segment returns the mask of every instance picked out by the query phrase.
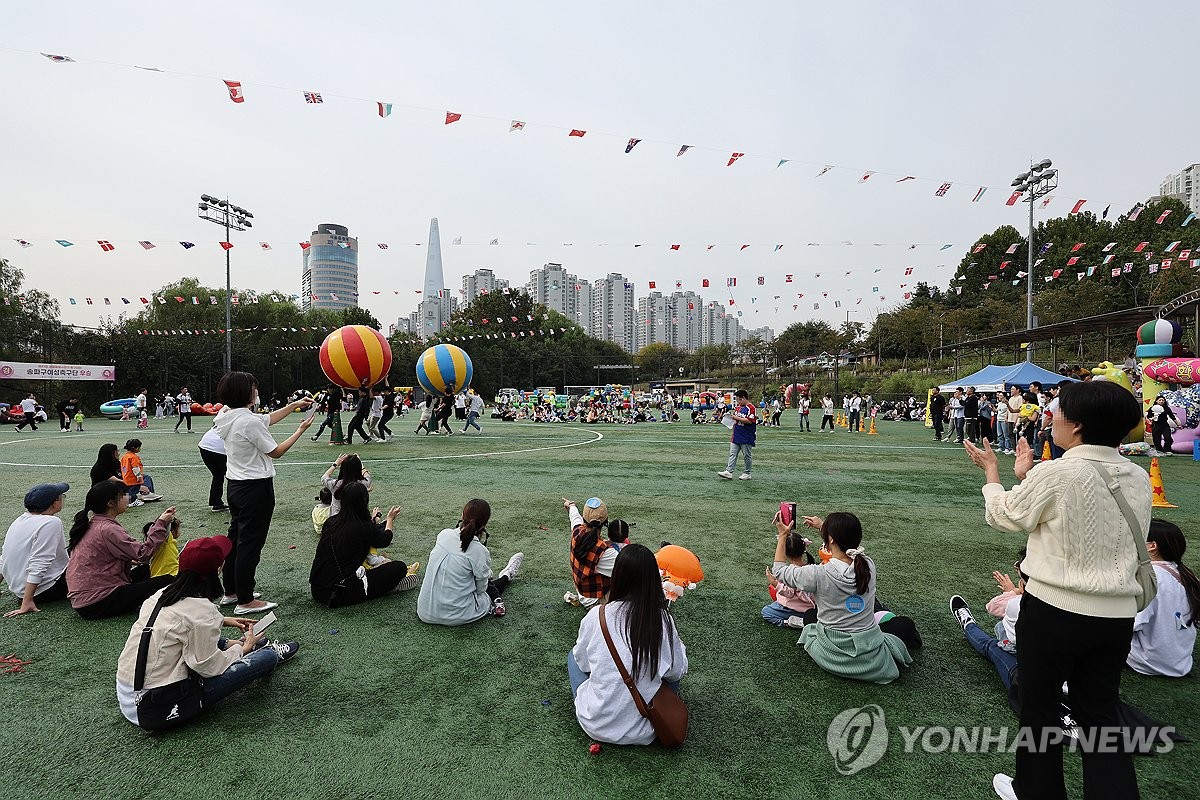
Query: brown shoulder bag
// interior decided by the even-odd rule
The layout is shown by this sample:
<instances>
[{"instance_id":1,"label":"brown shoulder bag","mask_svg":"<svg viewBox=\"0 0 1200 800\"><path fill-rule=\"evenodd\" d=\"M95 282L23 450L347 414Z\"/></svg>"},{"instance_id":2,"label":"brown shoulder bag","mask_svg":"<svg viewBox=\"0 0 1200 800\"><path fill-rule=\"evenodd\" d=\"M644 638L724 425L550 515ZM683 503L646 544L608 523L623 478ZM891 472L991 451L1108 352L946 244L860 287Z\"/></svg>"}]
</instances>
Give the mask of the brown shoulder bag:
<instances>
[{"instance_id":1,"label":"brown shoulder bag","mask_svg":"<svg viewBox=\"0 0 1200 800\"><path fill-rule=\"evenodd\" d=\"M633 697L636 706L640 714L650 722L658 740L664 747L673 748L680 747L686 738L689 719L688 708L679 695L664 682L654 696L649 704L645 702L637 688L636 684L623 663L616 649L608 628L605 613L605 608L602 604L599 611L600 626L609 650L624 682Z\"/></svg>"}]
</instances>

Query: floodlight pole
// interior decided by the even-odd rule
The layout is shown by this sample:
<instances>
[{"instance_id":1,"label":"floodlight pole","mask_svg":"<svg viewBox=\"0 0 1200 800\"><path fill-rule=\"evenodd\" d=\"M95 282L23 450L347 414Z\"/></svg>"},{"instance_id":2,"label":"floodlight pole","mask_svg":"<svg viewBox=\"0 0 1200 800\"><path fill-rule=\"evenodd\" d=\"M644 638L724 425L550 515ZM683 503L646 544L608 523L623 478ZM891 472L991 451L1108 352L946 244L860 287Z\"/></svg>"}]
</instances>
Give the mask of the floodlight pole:
<instances>
[{"instance_id":1,"label":"floodlight pole","mask_svg":"<svg viewBox=\"0 0 1200 800\"><path fill-rule=\"evenodd\" d=\"M1030 171L1019 174L1011 183L1016 191L1028 194L1025 200L1029 205L1029 225L1027 243L1027 332L1032 331L1034 327L1033 284L1033 275L1035 263L1034 252L1034 202L1045 196L1058 187L1058 170L1051 169L1052 163L1050 159L1044 159L1030 166ZM1026 362L1032 362L1032 342L1026 342Z\"/></svg>"},{"instance_id":2,"label":"floodlight pole","mask_svg":"<svg viewBox=\"0 0 1200 800\"><path fill-rule=\"evenodd\" d=\"M232 368L231 271L231 248L230 235L232 230L244 231L253 225L250 221L253 217L252 213L229 202L227 197L223 201L208 195L201 195L198 216L202 219L224 226L225 238L222 246L225 251L226 269L225 326L225 343L224 366L225 372L230 372Z\"/></svg>"}]
</instances>

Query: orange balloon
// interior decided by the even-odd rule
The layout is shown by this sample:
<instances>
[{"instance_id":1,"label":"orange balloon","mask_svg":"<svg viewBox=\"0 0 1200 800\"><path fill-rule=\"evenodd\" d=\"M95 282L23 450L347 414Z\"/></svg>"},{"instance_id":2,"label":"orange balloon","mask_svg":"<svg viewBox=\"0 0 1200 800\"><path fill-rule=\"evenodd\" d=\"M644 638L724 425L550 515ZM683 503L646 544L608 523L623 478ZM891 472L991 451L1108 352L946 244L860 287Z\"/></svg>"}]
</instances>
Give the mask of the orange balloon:
<instances>
[{"instance_id":1,"label":"orange balloon","mask_svg":"<svg viewBox=\"0 0 1200 800\"><path fill-rule=\"evenodd\" d=\"M672 582L685 587L691 583L697 583L704 579L704 573L697 556L687 549L676 545L666 545L657 552L655 557L659 567Z\"/></svg>"}]
</instances>

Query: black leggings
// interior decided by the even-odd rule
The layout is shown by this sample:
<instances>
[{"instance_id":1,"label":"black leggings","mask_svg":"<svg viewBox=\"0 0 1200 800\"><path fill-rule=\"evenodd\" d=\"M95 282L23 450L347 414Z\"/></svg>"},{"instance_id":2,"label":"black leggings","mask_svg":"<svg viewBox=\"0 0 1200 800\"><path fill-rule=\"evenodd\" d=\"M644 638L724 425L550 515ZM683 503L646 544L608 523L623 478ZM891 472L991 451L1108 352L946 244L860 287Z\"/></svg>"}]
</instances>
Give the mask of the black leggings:
<instances>
[{"instance_id":1,"label":"black leggings","mask_svg":"<svg viewBox=\"0 0 1200 800\"><path fill-rule=\"evenodd\" d=\"M176 575L165 575L131 583L115 589L108 595L100 600L87 606L76 608L77 613L85 619L94 620L116 616L139 611L142 603L156 592L174 582Z\"/></svg>"},{"instance_id":2,"label":"black leggings","mask_svg":"<svg viewBox=\"0 0 1200 800\"><path fill-rule=\"evenodd\" d=\"M826 424L827 422L830 430L835 430L834 421L834 417L827 415L823 415L822 418L821 430L825 430Z\"/></svg>"},{"instance_id":3,"label":"black leggings","mask_svg":"<svg viewBox=\"0 0 1200 800\"><path fill-rule=\"evenodd\" d=\"M391 420L394 416L394 413L392 409L385 409L377 425L377 429L380 434L386 436L392 436L392 431L387 426L387 422Z\"/></svg>"},{"instance_id":4,"label":"black leggings","mask_svg":"<svg viewBox=\"0 0 1200 800\"><path fill-rule=\"evenodd\" d=\"M217 453L200 448L200 454L205 465L212 475L209 492L208 502L209 508L220 508L225 506L222 496L227 468L227 458L225 454Z\"/></svg>"},{"instance_id":5,"label":"black leggings","mask_svg":"<svg viewBox=\"0 0 1200 800\"><path fill-rule=\"evenodd\" d=\"M181 411L174 429L177 431L181 423L186 422L186 427L188 431L191 431L191 415L190 411L185 412Z\"/></svg>"},{"instance_id":6,"label":"black leggings","mask_svg":"<svg viewBox=\"0 0 1200 800\"><path fill-rule=\"evenodd\" d=\"M252 603L256 571L271 523L275 501L272 477L252 480L229 480L227 493L231 517L228 535L234 546L224 564L222 576L224 588L227 595L236 595L240 604Z\"/></svg>"},{"instance_id":7,"label":"black leggings","mask_svg":"<svg viewBox=\"0 0 1200 800\"><path fill-rule=\"evenodd\" d=\"M1163 423L1154 423L1152 426L1152 436L1155 449L1161 452L1170 452L1174 443L1169 424L1164 421Z\"/></svg>"},{"instance_id":8,"label":"black leggings","mask_svg":"<svg viewBox=\"0 0 1200 800\"><path fill-rule=\"evenodd\" d=\"M403 561L391 561L366 571L366 585L365 593L361 581L354 577L348 578L346 589L340 591L337 597L328 603L330 608L334 608L358 604L383 596L393 591L407 575L408 567Z\"/></svg>"},{"instance_id":9,"label":"black leggings","mask_svg":"<svg viewBox=\"0 0 1200 800\"><path fill-rule=\"evenodd\" d=\"M500 598L505 590L511 582L510 576L504 575L494 580L489 579L487 588L487 592L490 598L494 601Z\"/></svg>"},{"instance_id":10,"label":"black leggings","mask_svg":"<svg viewBox=\"0 0 1200 800\"><path fill-rule=\"evenodd\" d=\"M354 434L356 430L362 436L364 443L370 441L370 437L363 428L363 424L366 419L366 414L356 413L352 419L347 430L346 440L349 445L353 443Z\"/></svg>"}]
</instances>

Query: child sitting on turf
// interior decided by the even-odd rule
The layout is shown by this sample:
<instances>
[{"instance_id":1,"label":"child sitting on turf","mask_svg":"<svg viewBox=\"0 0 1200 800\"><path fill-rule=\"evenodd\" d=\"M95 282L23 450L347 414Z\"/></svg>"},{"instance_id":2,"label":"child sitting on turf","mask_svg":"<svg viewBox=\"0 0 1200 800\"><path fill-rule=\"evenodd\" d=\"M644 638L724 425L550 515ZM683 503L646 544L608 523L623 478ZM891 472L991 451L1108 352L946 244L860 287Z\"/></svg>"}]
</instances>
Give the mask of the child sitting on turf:
<instances>
[{"instance_id":1,"label":"child sitting on turf","mask_svg":"<svg viewBox=\"0 0 1200 800\"><path fill-rule=\"evenodd\" d=\"M616 519L611 521L608 526L607 533L610 547L619 553L621 549L630 543L629 538L629 534L630 524L622 520Z\"/></svg>"},{"instance_id":2,"label":"child sitting on turf","mask_svg":"<svg viewBox=\"0 0 1200 800\"><path fill-rule=\"evenodd\" d=\"M174 576L178 574L179 568L179 549L178 542L181 532L181 525L179 517L173 517L169 527L169 533L163 543L156 548L149 563L150 577L154 578L166 575ZM143 526L143 536L146 537L154 523L152 520Z\"/></svg>"},{"instance_id":3,"label":"child sitting on turf","mask_svg":"<svg viewBox=\"0 0 1200 800\"><path fill-rule=\"evenodd\" d=\"M789 563L787 556L787 536L793 532L794 524L785 524L780 513L775 514L777 541L772 574L781 584L811 593L816 605L816 621L805 625L799 642L818 665L829 672L848 678L886 684L900 676L899 665L911 665L912 658L903 640L881 630L875 614L876 575L874 565L862 546L862 525L854 514L837 511L824 520L812 516L803 518L806 525L819 529L830 558L826 563L799 567Z\"/></svg>"},{"instance_id":4,"label":"child sitting on turf","mask_svg":"<svg viewBox=\"0 0 1200 800\"><path fill-rule=\"evenodd\" d=\"M82 411L77 411L73 418L76 425L76 431L83 431L83 423L85 416Z\"/></svg>"},{"instance_id":5,"label":"child sitting on turf","mask_svg":"<svg viewBox=\"0 0 1200 800\"><path fill-rule=\"evenodd\" d=\"M145 502L161 500L161 496L154 493L154 484L152 478L144 472L144 466L139 454L142 447L142 441L135 438L127 441L125 445L126 454L121 458L121 476L129 495L130 507L140 506Z\"/></svg>"},{"instance_id":6,"label":"child sitting on turf","mask_svg":"<svg viewBox=\"0 0 1200 800\"><path fill-rule=\"evenodd\" d=\"M601 499L593 497L586 501L584 513L580 513L574 502L562 497L564 506L568 511L571 526L570 545L570 563L574 586L573 590L564 594L564 603L590 608L603 600L608 592L617 552L600 534L602 528L608 524L608 509Z\"/></svg>"},{"instance_id":7,"label":"child sitting on turf","mask_svg":"<svg viewBox=\"0 0 1200 800\"><path fill-rule=\"evenodd\" d=\"M773 625L800 628L804 625L803 614L811 609L815 608L815 601L810 593L792 587L780 582L769 568L766 572L772 602L761 610L761 614L764 620ZM811 543L794 530L786 537L785 554L789 563L798 568L815 562L806 547Z\"/></svg>"},{"instance_id":8,"label":"child sitting on turf","mask_svg":"<svg viewBox=\"0 0 1200 800\"><path fill-rule=\"evenodd\" d=\"M312 512L311 516L314 528L317 535L321 534L323 525L330 516L330 512L332 500L332 493L330 489L323 486L318 495L315 499L317 503Z\"/></svg>"}]
</instances>

